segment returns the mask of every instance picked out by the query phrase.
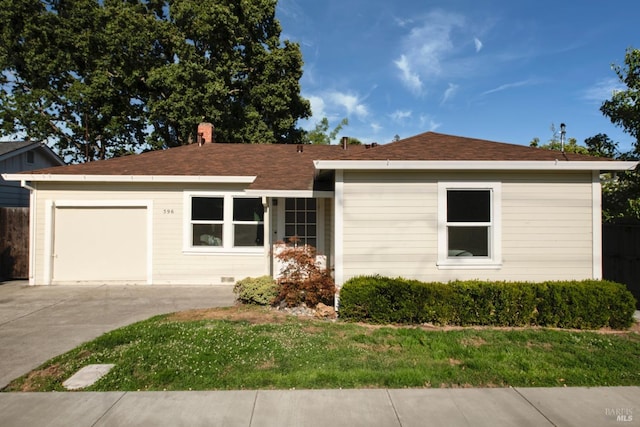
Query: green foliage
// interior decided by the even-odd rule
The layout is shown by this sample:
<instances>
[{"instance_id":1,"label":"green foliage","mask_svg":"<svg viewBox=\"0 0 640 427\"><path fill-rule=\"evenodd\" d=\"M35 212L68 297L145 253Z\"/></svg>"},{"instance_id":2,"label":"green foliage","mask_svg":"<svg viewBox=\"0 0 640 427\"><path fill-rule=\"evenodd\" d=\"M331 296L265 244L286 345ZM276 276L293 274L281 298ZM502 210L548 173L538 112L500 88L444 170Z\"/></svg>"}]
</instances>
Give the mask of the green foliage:
<instances>
[{"instance_id":1,"label":"green foliage","mask_svg":"<svg viewBox=\"0 0 640 427\"><path fill-rule=\"evenodd\" d=\"M391 323L414 324L426 323L460 325L526 326L531 325L570 328L592 328L609 327L617 329L627 328L632 324L635 307L635 301L631 293L622 285L613 282L589 280L583 281L531 283L507 282L457 281L446 283L426 283L413 280L375 276L354 277L345 283L340 292L340 318L378 323Z\"/></svg>"},{"instance_id":2,"label":"green foliage","mask_svg":"<svg viewBox=\"0 0 640 427\"><path fill-rule=\"evenodd\" d=\"M540 139L537 137L533 138L529 143L530 147L537 148L552 150L561 151L563 148L561 140L558 136L558 132L553 124L551 126L552 137L547 144L540 145ZM564 152L569 153L585 154L589 154L588 148L578 145L576 138L569 138L564 145Z\"/></svg>"},{"instance_id":3,"label":"green foliage","mask_svg":"<svg viewBox=\"0 0 640 427\"><path fill-rule=\"evenodd\" d=\"M344 127L348 125L348 118L343 118L342 120L333 130L329 131L329 121L325 116L315 126L313 130L307 132L304 137L305 142L309 144L324 145L329 145L337 136Z\"/></svg>"},{"instance_id":4,"label":"green foliage","mask_svg":"<svg viewBox=\"0 0 640 427\"><path fill-rule=\"evenodd\" d=\"M612 123L619 126L636 140L632 151L619 156L620 159L633 160L640 158L640 102L640 49L628 48L625 55L624 66L614 65L612 67L618 77L620 82L625 85L627 89L614 92L610 100L605 101L600 108L601 113L610 119ZM603 221L608 222L640 222L640 172L634 171L618 174L615 180L609 180L603 184Z\"/></svg>"},{"instance_id":5,"label":"green foliage","mask_svg":"<svg viewBox=\"0 0 640 427\"><path fill-rule=\"evenodd\" d=\"M244 306L213 310L212 320L179 321L173 316L160 316L110 332L44 364L34 371L12 382L4 391L63 391L62 383L80 368L92 363L112 363L116 366L87 391L165 390L366 388L537 386L541 387L584 386L640 386L640 338L636 333L608 334L538 329L512 330L484 330L472 329L445 331L426 330L414 327L387 327L373 328L349 323L316 321L274 315L262 308Z\"/></svg>"},{"instance_id":6,"label":"green foliage","mask_svg":"<svg viewBox=\"0 0 640 427\"><path fill-rule=\"evenodd\" d=\"M9 135L20 132L32 139L49 140L61 155L80 161L108 158L150 148L164 148L188 143L194 140L197 124L203 120L215 123L217 140L234 142L301 143L302 130L295 127L297 120L310 116L310 103L300 97L299 80L302 74L302 57L298 44L280 40L281 27L275 16L276 0L233 1L229 0L164 0L154 1L80 0L69 2L42 0L4 0L0 9L0 135Z\"/></svg>"},{"instance_id":7,"label":"green foliage","mask_svg":"<svg viewBox=\"0 0 640 427\"><path fill-rule=\"evenodd\" d=\"M275 300L275 304L284 302L289 307L297 306L303 303L310 307L315 307L319 302L333 307L336 289L335 283L328 269L319 266L316 260L316 248L306 245L299 246L287 246L277 253L276 257L283 265L280 278L278 279L279 293Z\"/></svg>"},{"instance_id":8,"label":"green foliage","mask_svg":"<svg viewBox=\"0 0 640 427\"><path fill-rule=\"evenodd\" d=\"M623 128L624 131L636 139L634 154L640 156L640 104L638 101L640 98L640 49L633 48L629 48L626 52L623 66L617 65L611 65L614 71L618 77L620 82L626 86L626 90L615 91L612 95L611 99L604 102L600 108L601 113L610 119L612 123Z\"/></svg>"},{"instance_id":9,"label":"green foliage","mask_svg":"<svg viewBox=\"0 0 640 427\"><path fill-rule=\"evenodd\" d=\"M633 171L621 172L606 180L602 184L602 190L603 194L602 205L603 221L607 223L636 223L640 222L640 173Z\"/></svg>"},{"instance_id":10,"label":"green foliage","mask_svg":"<svg viewBox=\"0 0 640 427\"><path fill-rule=\"evenodd\" d=\"M618 148L618 144L612 140L605 134L600 133L592 137L586 138L584 142L590 155L599 157L614 158L617 156Z\"/></svg>"},{"instance_id":11,"label":"green foliage","mask_svg":"<svg viewBox=\"0 0 640 427\"><path fill-rule=\"evenodd\" d=\"M278 294L278 286L275 280L269 276L263 276L255 278L247 277L235 283L233 291L236 295L238 301L244 304L267 305L271 305Z\"/></svg>"}]
</instances>

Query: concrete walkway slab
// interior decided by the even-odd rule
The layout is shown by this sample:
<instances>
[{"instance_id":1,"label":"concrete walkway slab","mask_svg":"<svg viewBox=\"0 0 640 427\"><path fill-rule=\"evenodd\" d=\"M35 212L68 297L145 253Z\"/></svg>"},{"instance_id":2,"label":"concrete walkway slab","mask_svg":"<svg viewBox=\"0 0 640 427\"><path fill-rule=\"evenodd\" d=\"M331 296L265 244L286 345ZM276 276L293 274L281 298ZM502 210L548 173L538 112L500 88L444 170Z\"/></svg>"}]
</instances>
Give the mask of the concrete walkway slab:
<instances>
[{"instance_id":1,"label":"concrete walkway slab","mask_svg":"<svg viewBox=\"0 0 640 427\"><path fill-rule=\"evenodd\" d=\"M587 427L640 425L640 387L599 387L595 388L573 387L566 388L519 388L518 392L532 405L536 407L542 413L556 426L582 426ZM617 417L621 415L627 415L626 419Z\"/></svg>"},{"instance_id":2,"label":"concrete walkway slab","mask_svg":"<svg viewBox=\"0 0 640 427\"><path fill-rule=\"evenodd\" d=\"M507 388L498 388L494 389L423 389L390 390L390 394L401 421L403 427L421 427L425 425L425 420L429 420L429 424L455 427L460 426L484 426L491 427L532 426L551 426L551 423L513 389Z\"/></svg>"},{"instance_id":3,"label":"concrete walkway slab","mask_svg":"<svg viewBox=\"0 0 640 427\"><path fill-rule=\"evenodd\" d=\"M250 426L253 408L256 398L257 391L213 391L209 392L134 392L128 393L105 415L96 423L94 427L117 427L128 426L147 427L168 426L201 427L220 426Z\"/></svg>"},{"instance_id":4,"label":"concrete walkway slab","mask_svg":"<svg viewBox=\"0 0 640 427\"><path fill-rule=\"evenodd\" d=\"M115 403L126 394L122 392L111 392L109 393L0 393L0 424L4 427L37 427L41 426L54 427L85 426L92 426L112 408Z\"/></svg>"},{"instance_id":5,"label":"concrete walkway slab","mask_svg":"<svg viewBox=\"0 0 640 427\"><path fill-rule=\"evenodd\" d=\"M284 390L260 391L257 398L251 427L270 427L293 426L318 427L357 427L386 426L391 427L400 425L387 391L382 389L367 390Z\"/></svg>"},{"instance_id":6,"label":"concrete walkway slab","mask_svg":"<svg viewBox=\"0 0 640 427\"><path fill-rule=\"evenodd\" d=\"M64 381L62 385L68 390L79 390L91 386L98 380L107 374L115 365L113 364L91 364L81 368L80 370Z\"/></svg>"}]
</instances>

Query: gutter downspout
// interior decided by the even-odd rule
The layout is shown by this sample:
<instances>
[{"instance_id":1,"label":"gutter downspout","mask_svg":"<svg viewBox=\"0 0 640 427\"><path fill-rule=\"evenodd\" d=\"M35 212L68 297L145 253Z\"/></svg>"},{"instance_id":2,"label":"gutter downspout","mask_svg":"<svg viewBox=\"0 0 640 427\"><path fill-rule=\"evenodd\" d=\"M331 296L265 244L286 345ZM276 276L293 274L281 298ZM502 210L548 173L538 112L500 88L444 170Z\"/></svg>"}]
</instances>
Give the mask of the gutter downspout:
<instances>
[{"instance_id":1,"label":"gutter downspout","mask_svg":"<svg viewBox=\"0 0 640 427\"><path fill-rule=\"evenodd\" d=\"M264 211L263 216L263 244L264 248L265 270L265 274L270 274L272 265L271 258L271 219L270 200L267 196L262 196L261 200Z\"/></svg>"},{"instance_id":2,"label":"gutter downspout","mask_svg":"<svg viewBox=\"0 0 640 427\"><path fill-rule=\"evenodd\" d=\"M28 276L29 285L31 286L35 285L35 276L34 272L35 266L34 258L35 250L35 222L36 188L28 184L26 180L21 180L20 183L21 187L30 191L29 214L29 265L28 269L29 271Z\"/></svg>"}]
</instances>

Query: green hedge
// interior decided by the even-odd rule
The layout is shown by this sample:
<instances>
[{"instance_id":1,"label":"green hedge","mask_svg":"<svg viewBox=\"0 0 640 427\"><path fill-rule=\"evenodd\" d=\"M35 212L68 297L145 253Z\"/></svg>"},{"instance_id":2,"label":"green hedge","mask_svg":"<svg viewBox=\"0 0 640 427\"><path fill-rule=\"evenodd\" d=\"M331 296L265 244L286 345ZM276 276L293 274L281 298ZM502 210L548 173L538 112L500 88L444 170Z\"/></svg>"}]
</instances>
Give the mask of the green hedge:
<instances>
[{"instance_id":1,"label":"green hedge","mask_svg":"<svg viewBox=\"0 0 640 427\"><path fill-rule=\"evenodd\" d=\"M622 285L614 282L594 280L536 283L514 282L458 281L446 283L428 283L405 279L376 276L359 276L351 279L344 284L340 292L339 309L340 317L347 320L381 323L461 325L525 326L532 325L567 328L591 329L605 327L624 329L632 325L635 308L635 297Z\"/></svg>"}]
</instances>

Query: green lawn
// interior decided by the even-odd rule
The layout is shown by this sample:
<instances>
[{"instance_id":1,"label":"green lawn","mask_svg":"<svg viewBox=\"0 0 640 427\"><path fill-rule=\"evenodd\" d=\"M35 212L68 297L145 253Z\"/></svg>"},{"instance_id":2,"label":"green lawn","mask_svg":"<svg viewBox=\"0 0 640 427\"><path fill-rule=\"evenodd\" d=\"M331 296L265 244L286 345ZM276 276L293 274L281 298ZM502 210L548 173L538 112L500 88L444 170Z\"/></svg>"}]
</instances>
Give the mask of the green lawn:
<instances>
[{"instance_id":1,"label":"green lawn","mask_svg":"<svg viewBox=\"0 0 640 427\"><path fill-rule=\"evenodd\" d=\"M88 390L104 391L127 390L200 390L223 389L463 387L548 386L597 386L640 385L640 335L636 332L615 334L537 329L502 330L491 329L431 330L415 327L379 327L278 316L261 308L213 309L207 317L200 311L198 315L160 316L113 331L51 360L35 371L13 382L6 390L44 391L63 390L62 382L83 366L94 363L115 363L115 368Z\"/></svg>"}]
</instances>

